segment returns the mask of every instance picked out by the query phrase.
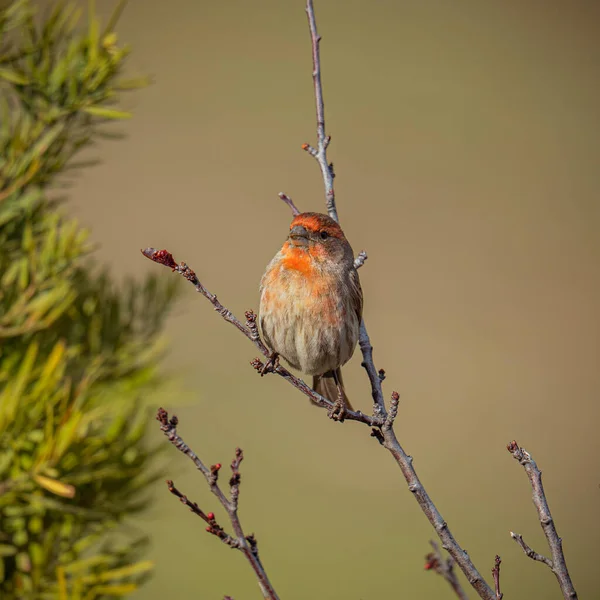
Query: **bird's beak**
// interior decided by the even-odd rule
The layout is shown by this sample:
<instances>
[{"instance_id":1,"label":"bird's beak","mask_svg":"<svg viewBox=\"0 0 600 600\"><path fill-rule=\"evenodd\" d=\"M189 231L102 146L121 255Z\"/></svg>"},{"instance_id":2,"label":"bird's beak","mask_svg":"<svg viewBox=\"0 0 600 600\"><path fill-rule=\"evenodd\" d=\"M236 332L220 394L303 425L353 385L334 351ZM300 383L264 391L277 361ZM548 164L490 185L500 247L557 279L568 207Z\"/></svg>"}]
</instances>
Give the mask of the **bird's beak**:
<instances>
[{"instance_id":1,"label":"bird's beak","mask_svg":"<svg viewBox=\"0 0 600 600\"><path fill-rule=\"evenodd\" d=\"M290 231L289 237L291 242L294 246L307 246L309 242L309 237L308 232L304 226L300 225L295 225Z\"/></svg>"}]
</instances>

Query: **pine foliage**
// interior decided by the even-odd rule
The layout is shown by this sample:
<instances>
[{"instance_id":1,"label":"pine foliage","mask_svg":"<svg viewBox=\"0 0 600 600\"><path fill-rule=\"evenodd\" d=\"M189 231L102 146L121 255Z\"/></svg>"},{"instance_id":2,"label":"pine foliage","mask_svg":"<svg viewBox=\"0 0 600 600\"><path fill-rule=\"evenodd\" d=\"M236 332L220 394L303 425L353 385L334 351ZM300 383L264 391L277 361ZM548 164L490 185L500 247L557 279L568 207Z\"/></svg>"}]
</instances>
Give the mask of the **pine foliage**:
<instances>
[{"instance_id":1,"label":"pine foliage","mask_svg":"<svg viewBox=\"0 0 600 600\"><path fill-rule=\"evenodd\" d=\"M74 156L101 135L106 122L131 116L117 107L122 92L143 86L145 81L122 79L123 64L130 50L118 44L114 26L122 5L117 6L114 18L102 27L90 6L89 15L82 15L76 5L56 3L51 11L37 11L28 0L0 1L0 598L72 600L126 596L147 576L152 564L138 561L146 540L122 532L123 520L146 506L148 485L156 476L155 453L144 438L150 416L146 406L161 380L156 370L160 346L159 334L175 291L153 278L116 287L107 272L93 266L88 232L70 216L55 194L67 170L75 168Z\"/></svg>"}]
</instances>

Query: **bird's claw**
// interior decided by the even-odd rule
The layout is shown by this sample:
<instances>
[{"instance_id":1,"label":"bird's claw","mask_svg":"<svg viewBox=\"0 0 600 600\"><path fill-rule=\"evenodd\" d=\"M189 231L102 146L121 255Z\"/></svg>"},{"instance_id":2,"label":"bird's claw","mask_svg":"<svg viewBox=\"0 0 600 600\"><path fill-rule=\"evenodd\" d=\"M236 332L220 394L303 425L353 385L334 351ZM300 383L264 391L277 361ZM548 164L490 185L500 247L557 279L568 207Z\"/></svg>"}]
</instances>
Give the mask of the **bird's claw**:
<instances>
[{"instance_id":1,"label":"bird's claw","mask_svg":"<svg viewBox=\"0 0 600 600\"><path fill-rule=\"evenodd\" d=\"M342 398L338 398L331 408L328 411L328 417L333 420L340 422L344 422L346 414L346 408Z\"/></svg>"},{"instance_id":2,"label":"bird's claw","mask_svg":"<svg viewBox=\"0 0 600 600\"><path fill-rule=\"evenodd\" d=\"M261 377L269 373L275 372L279 365L279 355L275 352L273 352L260 371Z\"/></svg>"}]
</instances>

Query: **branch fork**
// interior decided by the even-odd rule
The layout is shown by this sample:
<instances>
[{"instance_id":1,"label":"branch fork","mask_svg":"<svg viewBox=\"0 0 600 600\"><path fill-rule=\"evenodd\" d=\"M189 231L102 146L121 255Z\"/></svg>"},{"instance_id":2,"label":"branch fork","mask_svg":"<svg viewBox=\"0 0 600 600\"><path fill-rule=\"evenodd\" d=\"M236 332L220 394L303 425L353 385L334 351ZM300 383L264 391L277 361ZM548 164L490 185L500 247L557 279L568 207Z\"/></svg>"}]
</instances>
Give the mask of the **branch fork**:
<instances>
[{"instance_id":1,"label":"branch fork","mask_svg":"<svg viewBox=\"0 0 600 600\"><path fill-rule=\"evenodd\" d=\"M174 414L170 419L166 410L159 407L156 418L160 423L160 428L171 443L191 460L199 471L204 475L211 491L217 498L228 515L234 534L228 534L218 522L212 512L206 513L194 502L176 488L172 480L167 481L168 490L195 514L207 523L206 531L220 539L224 543L230 547L241 551L253 569L256 575L265 600L279 600L273 587L259 558L257 542L254 534L245 535L237 513L241 475L239 469L244 454L240 448L236 448L234 458L231 464L230 493L229 499L218 485L219 473L221 466L220 462L208 468L197 455L184 441L177 431L178 419Z\"/></svg>"},{"instance_id":2,"label":"branch fork","mask_svg":"<svg viewBox=\"0 0 600 600\"><path fill-rule=\"evenodd\" d=\"M557 532L548 504L542 482L542 473L529 452L519 446L517 442L513 440L507 446L507 450L524 469L530 482L532 490L532 499L538 513L538 517L550 549L552 558L548 558L536 552L524 541L522 535L510 531L511 536L522 549L527 556L536 561L546 564L556 576L565 600L577 600L577 595L568 570L562 547L562 541Z\"/></svg>"}]
</instances>

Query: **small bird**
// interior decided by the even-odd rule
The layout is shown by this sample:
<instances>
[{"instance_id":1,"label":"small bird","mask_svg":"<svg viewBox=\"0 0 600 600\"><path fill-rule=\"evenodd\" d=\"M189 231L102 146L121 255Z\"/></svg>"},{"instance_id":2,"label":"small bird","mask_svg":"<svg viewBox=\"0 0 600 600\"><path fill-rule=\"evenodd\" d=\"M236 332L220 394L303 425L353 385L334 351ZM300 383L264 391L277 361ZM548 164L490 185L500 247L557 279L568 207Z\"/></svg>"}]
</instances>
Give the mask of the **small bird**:
<instances>
[{"instance_id":1,"label":"small bird","mask_svg":"<svg viewBox=\"0 0 600 600\"><path fill-rule=\"evenodd\" d=\"M353 251L338 223L325 214L308 212L296 215L291 224L288 238L267 267L260 284L260 298L259 321L265 343L273 353L273 361L280 355L295 369L313 377L313 389L334 403L330 416L343 421L346 409L353 410L344 389L341 368L352 356L358 340L363 306L363 297L358 274L354 264Z\"/></svg>"}]
</instances>

